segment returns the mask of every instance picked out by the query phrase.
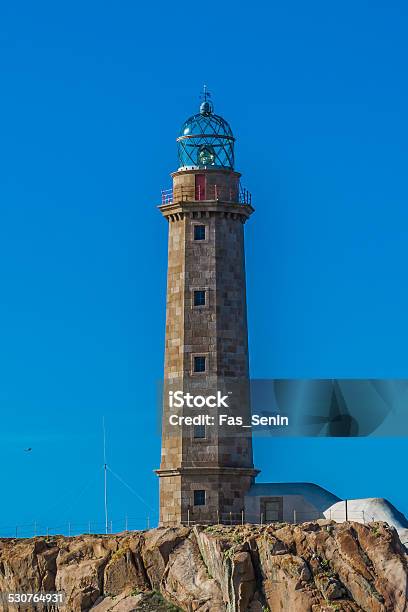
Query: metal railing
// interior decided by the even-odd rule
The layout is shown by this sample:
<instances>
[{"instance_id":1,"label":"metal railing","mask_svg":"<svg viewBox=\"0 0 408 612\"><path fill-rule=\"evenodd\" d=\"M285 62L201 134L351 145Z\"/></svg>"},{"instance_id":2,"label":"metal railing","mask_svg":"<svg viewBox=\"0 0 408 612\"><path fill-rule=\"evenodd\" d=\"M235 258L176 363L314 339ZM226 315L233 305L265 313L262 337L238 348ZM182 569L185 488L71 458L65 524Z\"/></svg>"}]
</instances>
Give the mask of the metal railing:
<instances>
[{"instance_id":1,"label":"metal railing","mask_svg":"<svg viewBox=\"0 0 408 612\"><path fill-rule=\"evenodd\" d=\"M332 520L336 522L343 522L347 520L362 523L375 522L375 516L369 516L363 511L348 512L347 519L342 511L333 511L325 513L317 511L302 512L295 509L292 511L286 511L275 519L262 512L258 514L245 512L244 510L238 513L217 513L215 519L209 520L204 509L202 512L199 508L192 508L187 510L182 522L187 526L200 525L232 525L252 524L261 525L280 523L300 524L313 521L320 519ZM172 521L170 514L168 520ZM165 523L167 517L163 517Z\"/></svg>"},{"instance_id":2,"label":"metal railing","mask_svg":"<svg viewBox=\"0 0 408 612\"><path fill-rule=\"evenodd\" d=\"M161 201L162 205L164 205L173 203L173 189L167 189L161 191Z\"/></svg>"},{"instance_id":3,"label":"metal railing","mask_svg":"<svg viewBox=\"0 0 408 612\"><path fill-rule=\"evenodd\" d=\"M276 519L261 513L250 513L243 510L241 512L217 513L214 519L210 520L206 516L206 511L196 507L188 510L183 518L183 524L188 526L201 525L221 525L230 526L248 524L263 525L281 523L300 524L325 518L337 522L343 522L347 520L365 524L377 520L374 516L364 511L348 511L347 518L343 510L328 510L323 513L316 511L303 512L298 510L286 511ZM57 535L64 535L69 537L86 534L105 534L105 522L100 519L85 521L68 520L57 524L34 521L30 523L5 526L0 526L0 538L30 538L38 536L49 537ZM157 526L159 519L156 513L146 515L117 517L108 521L108 533L119 533L125 531L138 531L152 528ZM162 516L163 523L174 521L174 515Z\"/></svg>"},{"instance_id":4,"label":"metal railing","mask_svg":"<svg viewBox=\"0 0 408 612\"><path fill-rule=\"evenodd\" d=\"M252 194L245 188L240 185L240 190L239 199L240 203L245 204L252 205Z\"/></svg>"},{"instance_id":5,"label":"metal railing","mask_svg":"<svg viewBox=\"0 0 408 612\"><path fill-rule=\"evenodd\" d=\"M58 535L62 535L70 537L81 535L91 534L98 535L106 533L106 522L100 519L77 521L79 520L70 520L62 521L58 524L35 521L29 523L4 526L0 525L0 538L14 538L51 537ZM138 531L152 528L157 526L158 522L158 515L153 513L149 515L129 516L118 517L108 520L108 534L119 533L126 531Z\"/></svg>"},{"instance_id":6,"label":"metal railing","mask_svg":"<svg viewBox=\"0 0 408 612\"><path fill-rule=\"evenodd\" d=\"M172 204L174 202L215 201L230 202L248 205L252 205L252 195L248 190L240 185L238 187L230 187L223 185L218 185L206 185L204 188L200 186L178 186L173 189L161 190L161 201L162 205Z\"/></svg>"}]
</instances>

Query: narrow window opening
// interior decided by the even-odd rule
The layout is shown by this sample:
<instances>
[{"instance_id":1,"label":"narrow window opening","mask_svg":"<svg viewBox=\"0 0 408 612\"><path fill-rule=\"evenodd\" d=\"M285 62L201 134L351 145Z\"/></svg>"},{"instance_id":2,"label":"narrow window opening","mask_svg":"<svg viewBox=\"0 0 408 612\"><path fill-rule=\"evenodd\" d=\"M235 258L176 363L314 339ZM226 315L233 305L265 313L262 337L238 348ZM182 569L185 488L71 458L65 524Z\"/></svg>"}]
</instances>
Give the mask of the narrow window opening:
<instances>
[{"instance_id":1,"label":"narrow window opening","mask_svg":"<svg viewBox=\"0 0 408 612\"><path fill-rule=\"evenodd\" d=\"M194 506L204 506L205 504L206 498L206 494L205 490L195 490L194 493Z\"/></svg>"},{"instance_id":2,"label":"narrow window opening","mask_svg":"<svg viewBox=\"0 0 408 612\"><path fill-rule=\"evenodd\" d=\"M206 226L204 225L200 225L196 224L195 226L194 224L194 240L197 241L201 241L205 240L206 236Z\"/></svg>"},{"instance_id":3,"label":"narrow window opening","mask_svg":"<svg viewBox=\"0 0 408 612\"><path fill-rule=\"evenodd\" d=\"M206 437L206 429L205 425L195 425L194 428L194 438L197 439L205 439Z\"/></svg>"},{"instance_id":4,"label":"narrow window opening","mask_svg":"<svg viewBox=\"0 0 408 612\"><path fill-rule=\"evenodd\" d=\"M194 372L198 373L205 372L206 370L206 357L204 356L195 356L194 359Z\"/></svg>"},{"instance_id":5,"label":"narrow window opening","mask_svg":"<svg viewBox=\"0 0 408 612\"><path fill-rule=\"evenodd\" d=\"M205 290L195 290L194 293L194 306L205 306L206 302L206 294Z\"/></svg>"}]
</instances>

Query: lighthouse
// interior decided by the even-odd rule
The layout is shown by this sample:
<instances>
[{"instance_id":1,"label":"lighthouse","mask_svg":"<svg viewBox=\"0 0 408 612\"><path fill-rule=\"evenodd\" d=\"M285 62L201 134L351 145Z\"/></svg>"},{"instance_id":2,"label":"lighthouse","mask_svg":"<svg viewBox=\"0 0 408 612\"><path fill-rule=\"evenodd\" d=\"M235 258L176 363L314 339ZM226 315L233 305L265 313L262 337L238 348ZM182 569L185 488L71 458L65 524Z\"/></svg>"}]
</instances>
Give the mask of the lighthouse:
<instances>
[{"instance_id":1,"label":"lighthouse","mask_svg":"<svg viewBox=\"0 0 408 612\"><path fill-rule=\"evenodd\" d=\"M244 226L254 211L250 194L241 184L241 174L235 169L234 136L228 122L215 112L209 94L205 89L199 111L184 122L177 138L179 166L172 174L173 187L162 193L161 212L168 223L168 256L164 377L162 405L162 439L160 468L156 472L159 477L160 495L160 526L220 523L224 524L293 522L330 518L339 521L348 520L348 511L354 507L353 519L365 523L367 513L396 527L403 542L407 541L407 520L385 499L366 499L345 501L313 482L254 482L259 471L253 465L252 428L256 413L251 418L244 238ZM252 381L253 392L257 381Z\"/></svg>"},{"instance_id":2,"label":"lighthouse","mask_svg":"<svg viewBox=\"0 0 408 612\"><path fill-rule=\"evenodd\" d=\"M172 174L173 188L162 193L161 213L168 222L168 261L161 463L157 472L160 484L160 524L165 525L236 520L244 510L244 500L258 470L254 470L251 429L244 425L250 422L248 341L244 239L244 226L254 211L249 192L242 187L240 173L235 170L234 136L228 122L215 112L209 93L205 89L199 111L184 122L177 138L179 168ZM179 400L175 409L175 396Z\"/></svg>"}]
</instances>

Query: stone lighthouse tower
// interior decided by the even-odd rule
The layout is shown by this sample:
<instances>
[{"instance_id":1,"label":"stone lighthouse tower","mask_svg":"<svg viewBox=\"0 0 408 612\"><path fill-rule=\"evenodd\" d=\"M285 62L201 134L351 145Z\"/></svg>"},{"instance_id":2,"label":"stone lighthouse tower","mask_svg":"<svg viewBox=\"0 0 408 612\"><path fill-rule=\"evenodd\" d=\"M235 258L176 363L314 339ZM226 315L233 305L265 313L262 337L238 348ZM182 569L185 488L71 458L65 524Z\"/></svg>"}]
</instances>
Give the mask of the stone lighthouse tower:
<instances>
[{"instance_id":1,"label":"stone lighthouse tower","mask_svg":"<svg viewBox=\"0 0 408 612\"><path fill-rule=\"evenodd\" d=\"M244 240L244 225L253 211L249 193L240 186L240 174L234 170L234 136L227 122L215 112L206 90L199 111L183 124L178 139L179 169L172 174L173 189L163 193L161 212L168 222L168 255L167 302L161 466L157 471L160 481L160 525L175 525L188 522L211 522L237 520L244 507L244 497L257 474L253 462L248 383L248 352ZM196 406L188 400L188 394L197 399ZM225 401L218 402L213 399L223 396ZM203 398L209 398L208 405L203 403Z\"/></svg>"}]
</instances>

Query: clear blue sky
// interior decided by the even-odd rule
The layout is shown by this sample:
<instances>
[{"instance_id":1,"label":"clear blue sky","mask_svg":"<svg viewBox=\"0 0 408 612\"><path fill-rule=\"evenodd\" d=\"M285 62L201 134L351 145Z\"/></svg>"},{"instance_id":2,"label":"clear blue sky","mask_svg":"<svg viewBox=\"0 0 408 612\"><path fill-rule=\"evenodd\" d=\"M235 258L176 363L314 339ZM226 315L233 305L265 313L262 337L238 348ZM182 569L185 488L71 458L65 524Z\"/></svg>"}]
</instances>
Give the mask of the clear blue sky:
<instances>
[{"instance_id":1,"label":"clear blue sky","mask_svg":"<svg viewBox=\"0 0 408 612\"><path fill-rule=\"evenodd\" d=\"M251 366L252 377L408 377L408 284L408 167L407 5L402 2L328 2L188 3L27 2L3 3L0 9L0 107L1 111L0 158L0 403L0 486L6 502L0 508L0 532L16 524L103 521L101 415L107 420L109 461L113 469L156 510L158 481L152 471L159 465L160 443L156 427L156 382L162 376L165 314L166 224L157 211L161 189L170 187L169 173L177 167L175 138L181 122L196 110L203 82L212 90L216 111L228 118L237 137L236 158L245 185L252 191L256 213L246 227ZM386 496L407 514L407 440L306 440L255 441L255 459L263 481L313 480L342 497ZM118 528L126 513L143 524L148 511L129 490L111 478L111 515Z\"/></svg>"}]
</instances>

